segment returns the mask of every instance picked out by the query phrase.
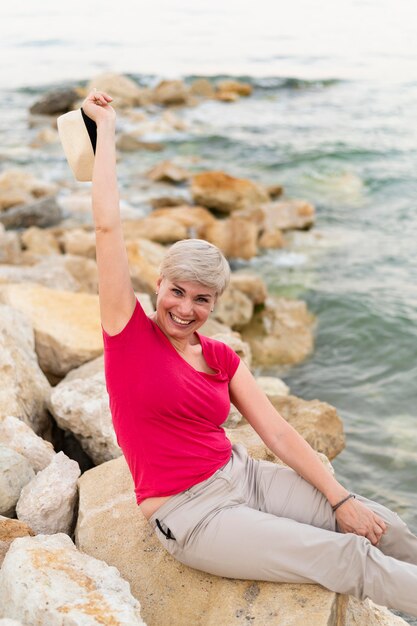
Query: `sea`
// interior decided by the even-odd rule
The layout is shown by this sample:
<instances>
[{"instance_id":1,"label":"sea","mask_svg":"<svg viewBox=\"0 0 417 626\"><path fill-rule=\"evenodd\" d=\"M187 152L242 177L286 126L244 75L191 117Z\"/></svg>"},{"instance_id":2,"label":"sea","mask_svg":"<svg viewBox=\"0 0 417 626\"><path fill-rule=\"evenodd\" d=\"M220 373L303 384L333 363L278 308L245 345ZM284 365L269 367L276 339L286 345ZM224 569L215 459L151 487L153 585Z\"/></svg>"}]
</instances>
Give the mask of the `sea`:
<instances>
[{"instance_id":1,"label":"sea","mask_svg":"<svg viewBox=\"0 0 417 626\"><path fill-rule=\"evenodd\" d=\"M146 191L134 181L155 162L173 157L193 171L217 169L267 185L282 184L287 198L303 198L316 207L316 225L310 232L294 232L288 248L268 251L249 261L234 260L234 269L250 268L262 274L272 294L304 299L317 318L314 353L300 365L284 370L263 370L262 374L281 375L296 396L325 401L335 406L344 422L346 449L332 462L338 478L348 489L378 501L396 511L417 532L417 73L416 9L414 0L294 0L285 3L278 0L197 0L131 0L58 3L48 0L22 0L18 3L3 3L0 13L0 169L20 167L47 180L70 181L70 175L59 146L29 147L36 130L28 127L28 108L46 91L60 87L85 86L90 78L107 71L125 73L142 85L155 85L162 79L184 79L187 83L204 76L214 83L222 78L234 78L251 83L254 95L231 104L208 100L195 107L175 111L186 126L181 132L150 131L148 138L164 143L164 151L128 153L118 168L123 199L141 215L150 210Z\"/></svg>"}]
</instances>

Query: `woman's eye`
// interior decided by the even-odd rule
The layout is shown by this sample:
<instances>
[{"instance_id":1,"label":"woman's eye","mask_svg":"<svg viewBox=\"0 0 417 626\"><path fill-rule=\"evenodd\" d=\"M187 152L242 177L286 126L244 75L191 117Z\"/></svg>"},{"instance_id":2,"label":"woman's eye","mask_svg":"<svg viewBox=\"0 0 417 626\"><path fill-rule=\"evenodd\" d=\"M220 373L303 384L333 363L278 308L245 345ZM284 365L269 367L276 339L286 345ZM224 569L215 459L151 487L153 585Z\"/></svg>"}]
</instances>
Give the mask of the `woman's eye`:
<instances>
[{"instance_id":1,"label":"woman's eye","mask_svg":"<svg viewBox=\"0 0 417 626\"><path fill-rule=\"evenodd\" d=\"M198 301L202 303L208 303L208 300L204 298L199 298Z\"/></svg>"},{"instance_id":2,"label":"woman's eye","mask_svg":"<svg viewBox=\"0 0 417 626\"><path fill-rule=\"evenodd\" d=\"M179 289L173 288L172 291L174 293L177 295L182 295L182 293Z\"/></svg>"}]
</instances>

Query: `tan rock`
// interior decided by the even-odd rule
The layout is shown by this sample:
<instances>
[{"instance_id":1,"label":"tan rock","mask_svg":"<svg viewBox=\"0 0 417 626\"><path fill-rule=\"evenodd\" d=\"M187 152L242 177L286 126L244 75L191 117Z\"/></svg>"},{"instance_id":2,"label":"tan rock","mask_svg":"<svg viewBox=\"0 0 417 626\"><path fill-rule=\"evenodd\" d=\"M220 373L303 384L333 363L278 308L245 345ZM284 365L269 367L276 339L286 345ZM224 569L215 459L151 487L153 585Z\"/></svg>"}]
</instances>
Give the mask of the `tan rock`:
<instances>
[{"instance_id":1,"label":"tan rock","mask_svg":"<svg viewBox=\"0 0 417 626\"><path fill-rule=\"evenodd\" d=\"M267 249L279 249L285 247L286 243L282 231L278 229L274 230L266 230L262 231L260 236L258 240L258 244L260 248Z\"/></svg>"},{"instance_id":2,"label":"tan rock","mask_svg":"<svg viewBox=\"0 0 417 626\"><path fill-rule=\"evenodd\" d=\"M306 230L310 228L314 225L315 217L315 209L311 204L304 200L299 200L294 199L290 200L270 202L261 205L265 215L264 222L264 230L269 231L284 230L282 231L297 229L302 230Z\"/></svg>"},{"instance_id":3,"label":"tan rock","mask_svg":"<svg viewBox=\"0 0 417 626\"><path fill-rule=\"evenodd\" d=\"M242 338L250 344L255 364L266 366L275 365L291 365L302 361L313 351L313 341L314 317L308 311L305 303L301 301L268 297L263 310L255 313L250 323L241 330Z\"/></svg>"},{"instance_id":4,"label":"tan rock","mask_svg":"<svg viewBox=\"0 0 417 626\"><path fill-rule=\"evenodd\" d=\"M326 403L316 400L308 401L292 396L274 395L269 395L269 399L277 410L306 440L315 450L323 453L330 459L334 458L345 448L345 439L343 429L343 423L334 407Z\"/></svg>"},{"instance_id":5,"label":"tan rock","mask_svg":"<svg viewBox=\"0 0 417 626\"><path fill-rule=\"evenodd\" d=\"M153 89L153 98L156 103L166 106L186 104L189 96L189 88L180 80L163 80Z\"/></svg>"},{"instance_id":6,"label":"tan rock","mask_svg":"<svg viewBox=\"0 0 417 626\"><path fill-rule=\"evenodd\" d=\"M0 263L11 264L15 264L20 263L22 254L19 239L18 233L14 232L6 232L4 225L0 223Z\"/></svg>"},{"instance_id":7,"label":"tan rock","mask_svg":"<svg viewBox=\"0 0 417 626\"><path fill-rule=\"evenodd\" d=\"M229 91L224 90L220 91L215 92L215 99L223 102L227 102L231 103L235 102L239 99L239 95L233 91Z\"/></svg>"},{"instance_id":8,"label":"tan rock","mask_svg":"<svg viewBox=\"0 0 417 626\"><path fill-rule=\"evenodd\" d=\"M153 209L166 209L169 207L176 207L180 206L184 204L184 198L177 196L160 196L153 198L149 199L149 202Z\"/></svg>"},{"instance_id":9,"label":"tan rock","mask_svg":"<svg viewBox=\"0 0 417 626\"><path fill-rule=\"evenodd\" d=\"M116 143L117 149L123 152L133 152L142 149L155 152L164 150L164 145L159 142L155 142L145 141L139 138L131 133L122 133L116 138Z\"/></svg>"},{"instance_id":10,"label":"tan rock","mask_svg":"<svg viewBox=\"0 0 417 626\"><path fill-rule=\"evenodd\" d=\"M230 285L218 300L215 306L214 315L215 319L235 329L239 329L248 324L252 318L254 307L252 300L244 293Z\"/></svg>"},{"instance_id":11,"label":"tan rock","mask_svg":"<svg viewBox=\"0 0 417 626\"><path fill-rule=\"evenodd\" d=\"M30 147L35 148L40 148L46 145L50 145L59 143L59 136L57 130L47 127L39 131L35 138L29 143Z\"/></svg>"},{"instance_id":12,"label":"tan rock","mask_svg":"<svg viewBox=\"0 0 417 626\"><path fill-rule=\"evenodd\" d=\"M23 312L32 324L35 332L35 346L41 368L46 372L59 376L65 375L68 371L97 356L102 353L103 349L99 310L98 296L90 294L68 292L50 289L42 286L26 284L18 285L0 285L0 300Z\"/></svg>"},{"instance_id":13,"label":"tan rock","mask_svg":"<svg viewBox=\"0 0 417 626\"><path fill-rule=\"evenodd\" d=\"M32 226L24 231L21 236L21 240L24 249L29 251L34 254L39 255L60 254L60 245L52 232L35 226Z\"/></svg>"},{"instance_id":14,"label":"tan rock","mask_svg":"<svg viewBox=\"0 0 417 626\"><path fill-rule=\"evenodd\" d=\"M34 431L24 422L13 416L8 416L4 417L0 417L0 444L5 445L25 457L29 462L35 472L45 469L52 460L55 455L54 449L51 443L36 435Z\"/></svg>"},{"instance_id":15,"label":"tan rock","mask_svg":"<svg viewBox=\"0 0 417 626\"><path fill-rule=\"evenodd\" d=\"M34 198L39 198L56 193L58 189L57 185L39 180L33 175L23 170L15 169L9 169L0 174L0 193L8 191L15 191L20 190L30 195L30 202Z\"/></svg>"},{"instance_id":16,"label":"tan rock","mask_svg":"<svg viewBox=\"0 0 417 626\"><path fill-rule=\"evenodd\" d=\"M53 535L40 535L33 537L24 537L15 539L4 560L0 575L0 617L10 615L32 625L56 626L67 624L73 626L145 626L140 616L140 603L132 597L128 583L120 578L118 570L77 551L71 539L66 535L61 533Z\"/></svg>"},{"instance_id":17,"label":"tan rock","mask_svg":"<svg viewBox=\"0 0 417 626\"><path fill-rule=\"evenodd\" d=\"M120 74L108 72L98 75L91 80L87 87L87 93L95 88L99 91L104 91L111 95L113 99L112 105L119 107L141 106L146 99L146 91L142 90L137 83L128 77Z\"/></svg>"},{"instance_id":18,"label":"tan rock","mask_svg":"<svg viewBox=\"0 0 417 626\"><path fill-rule=\"evenodd\" d=\"M11 544L16 538L26 536L35 536L33 530L25 523L15 519L11 519L0 515L0 567ZM0 620L0 626L1 626L4 620Z\"/></svg>"},{"instance_id":19,"label":"tan rock","mask_svg":"<svg viewBox=\"0 0 417 626\"><path fill-rule=\"evenodd\" d=\"M209 337L213 337L218 334L227 335L231 335L240 338L240 334L236 331L234 331L226 325L219 322L212 317L209 317L207 321L199 328L199 333Z\"/></svg>"},{"instance_id":20,"label":"tan rock","mask_svg":"<svg viewBox=\"0 0 417 626\"><path fill-rule=\"evenodd\" d=\"M352 596L342 596L340 601L341 605L341 612L346 615L342 626L406 626L407 622L384 607L377 605L368 599L361 601Z\"/></svg>"},{"instance_id":21,"label":"tan rock","mask_svg":"<svg viewBox=\"0 0 417 626\"><path fill-rule=\"evenodd\" d=\"M77 291L78 287L77 283L68 271L61 265L51 263L51 256L43 257L43 261L32 266L21 265L17 266L5 265L0 265L0 284L34 283L39 285L43 285L52 289L64 289L68 291Z\"/></svg>"},{"instance_id":22,"label":"tan rock","mask_svg":"<svg viewBox=\"0 0 417 626\"><path fill-rule=\"evenodd\" d=\"M234 93L240 96L250 96L254 90L250 84L240 81L230 80L224 80L217 83L217 89L221 92L225 92Z\"/></svg>"},{"instance_id":23,"label":"tan rock","mask_svg":"<svg viewBox=\"0 0 417 626\"><path fill-rule=\"evenodd\" d=\"M47 401L50 391L49 383L39 366L35 351L35 341L33 329L25 316L20 312L8 306L0 305L0 417L5 417L11 414L23 421L37 433L41 434L45 432L49 423L47 408Z\"/></svg>"},{"instance_id":24,"label":"tan rock","mask_svg":"<svg viewBox=\"0 0 417 626\"><path fill-rule=\"evenodd\" d=\"M138 239L134 241L128 241L126 245L133 287L137 291L147 293L152 296L155 292L157 280L159 276L159 266L165 254L165 248L159 244L143 239Z\"/></svg>"},{"instance_id":25,"label":"tan rock","mask_svg":"<svg viewBox=\"0 0 417 626\"><path fill-rule=\"evenodd\" d=\"M267 297L267 290L266 285L262 278L259 275L250 273L246 272L235 272L231 274L230 285L244 293L251 299L254 304L260 304L264 303Z\"/></svg>"},{"instance_id":26,"label":"tan rock","mask_svg":"<svg viewBox=\"0 0 417 626\"><path fill-rule=\"evenodd\" d=\"M215 94L215 90L211 82L207 79L201 78L193 81L190 87L190 91L193 95L198 96L209 99L213 98Z\"/></svg>"},{"instance_id":27,"label":"tan rock","mask_svg":"<svg viewBox=\"0 0 417 626\"><path fill-rule=\"evenodd\" d=\"M191 175L183 168L170 161L166 160L159 163L146 173L147 178L154 181L160 181L172 183L180 183L186 181Z\"/></svg>"},{"instance_id":28,"label":"tan rock","mask_svg":"<svg viewBox=\"0 0 417 626\"><path fill-rule=\"evenodd\" d=\"M231 347L246 364L249 368L251 364L251 352L249 344L245 343L236 333L224 333L218 332L211 335L212 338L221 341Z\"/></svg>"},{"instance_id":29,"label":"tan rock","mask_svg":"<svg viewBox=\"0 0 417 626\"><path fill-rule=\"evenodd\" d=\"M87 257L69 254L63 254L58 257L54 257L53 261L56 267L62 266L72 277L77 283L75 291L84 292L92 294L98 294L98 271L96 261Z\"/></svg>"},{"instance_id":30,"label":"tan rock","mask_svg":"<svg viewBox=\"0 0 417 626\"><path fill-rule=\"evenodd\" d=\"M212 214L206 209L203 207L191 206L180 204L171 208L164 207L155 209L150 215L151 219L158 217L165 217L176 221L182 225L187 229L187 236L195 238L204 238L207 227L211 224L215 224L216 220Z\"/></svg>"},{"instance_id":31,"label":"tan rock","mask_svg":"<svg viewBox=\"0 0 417 626\"><path fill-rule=\"evenodd\" d=\"M258 230L256 225L244 219L234 217L229 219L217 220L213 223L208 225L204 230L204 238L219 247L225 256L229 258L236 258L249 259L257 255L257 238Z\"/></svg>"},{"instance_id":32,"label":"tan rock","mask_svg":"<svg viewBox=\"0 0 417 626\"><path fill-rule=\"evenodd\" d=\"M22 455L11 448L0 444L0 514L9 517L14 517L15 509L23 487L32 480L35 474L28 460Z\"/></svg>"},{"instance_id":33,"label":"tan rock","mask_svg":"<svg viewBox=\"0 0 417 626\"><path fill-rule=\"evenodd\" d=\"M80 228L76 228L74 229L66 230L60 239L64 252L70 254L84 256L88 258L95 259L96 253L96 240L94 232L89 232Z\"/></svg>"},{"instance_id":34,"label":"tan rock","mask_svg":"<svg viewBox=\"0 0 417 626\"><path fill-rule=\"evenodd\" d=\"M236 178L224 173L220 171L213 171L209 172L204 172L193 176L191 190L195 204L200 204L208 208L227 213L238 210L247 209L268 201L269 197L266 191L259 185L249 180Z\"/></svg>"},{"instance_id":35,"label":"tan rock","mask_svg":"<svg viewBox=\"0 0 417 626\"><path fill-rule=\"evenodd\" d=\"M289 387L280 379L276 377L270 376L260 376L255 379L258 385L264 392L268 396L273 396L280 395L289 396Z\"/></svg>"},{"instance_id":36,"label":"tan rock","mask_svg":"<svg viewBox=\"0 0 417 626\"><path fill-rule=\"evenodd\" d=\"M164 549L135 503L132 481L123 456L85 472L79 480L80 498L79 516L75 533L76 543L80 550L117 567L125 579L129 581L133 595L141 600L143 618L149 626L182 626L189 623L195 626L234 625L242 616L248 622L263 624L284 624L288 626L298 626L305 623L309 626L329 626L337 612L337 595L315 585L295 585L243 580L235 580L211 575L183 565L177 561Z\"/></svg>"},{"instance_id":37,"label":"tan rock","mask_svg":"<svg viewBox=\"0 0 417 626\"><path fill-rule=\"evenodd\" d=\"M159 243L172 243L181 239L187 238L187 230L179 221L163 216L156 216L152 215L136 220L123 220L123 229L126 239L135 239L140 238L147 239Z\"/></svg>"},{"instance_id":38,"label":"tan rock","mask_svg":"<svg viewBox=\"0 0 417 626\"><path fill-rule=\"evenodd\" d=\"M53 534L61 532L68 534L72 533L77 497L77 481L80 474L80 469L77 462L68 458L63 452L58 452L53 458L47 467L41 471L29 482L22 489L16 507L16 512L18 519L26 523L38 534Z\"/></svg>"},{"instance_id":39,"label":"tan rock","mask_svg":"<svg viewBox=\"0 0 417 626\"><path fill-rule=\"evenodd\" d=\"M32 197L29 192L19 189L8 189L4 190L0 189L0 211L6 210L12 207L27 203L32 201Z\"/></svg>"}]
</instances>

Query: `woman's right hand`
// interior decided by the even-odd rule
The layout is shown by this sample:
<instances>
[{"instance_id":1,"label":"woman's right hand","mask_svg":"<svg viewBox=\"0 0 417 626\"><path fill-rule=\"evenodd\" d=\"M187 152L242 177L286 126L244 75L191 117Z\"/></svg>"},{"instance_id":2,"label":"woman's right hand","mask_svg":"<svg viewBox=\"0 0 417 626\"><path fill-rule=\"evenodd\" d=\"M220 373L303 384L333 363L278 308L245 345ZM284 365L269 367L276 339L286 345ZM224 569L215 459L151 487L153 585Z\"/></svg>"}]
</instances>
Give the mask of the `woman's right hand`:
<instances>
[{"instance_id":1,"label":"woman's right hand","mask_svg":"<svg viewBox=\"0 0 417 626\"><path fill-rule=\"evenodd\" d=\"M114 122L116 118L115 110L108 104L113 100L111 96L105 92L101 91L93 90L87 96L82 104L82 108L86 115L96 122L97 125L103 122L110 121Z\"/></svg>"}]
</instances>

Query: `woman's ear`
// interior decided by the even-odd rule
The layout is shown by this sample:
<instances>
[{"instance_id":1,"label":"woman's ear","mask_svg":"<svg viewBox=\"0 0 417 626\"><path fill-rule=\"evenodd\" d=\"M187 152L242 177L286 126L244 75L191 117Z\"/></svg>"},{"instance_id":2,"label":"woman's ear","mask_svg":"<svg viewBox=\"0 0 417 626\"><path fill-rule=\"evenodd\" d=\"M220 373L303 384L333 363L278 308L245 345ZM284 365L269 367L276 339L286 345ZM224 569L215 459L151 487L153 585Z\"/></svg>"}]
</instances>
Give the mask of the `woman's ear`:
<instances>
[{"instance_id":1,"label":"woman's ear","mask_svg":"<svg viewBox=\"0 0 417 626\"><path fill-rule=\"evenodd\" d=\"M156 287L156 292L158 292L160 286L163 279L162 275L161 277L160 275L157 280Z\"/></svg>"}]
</instances>

